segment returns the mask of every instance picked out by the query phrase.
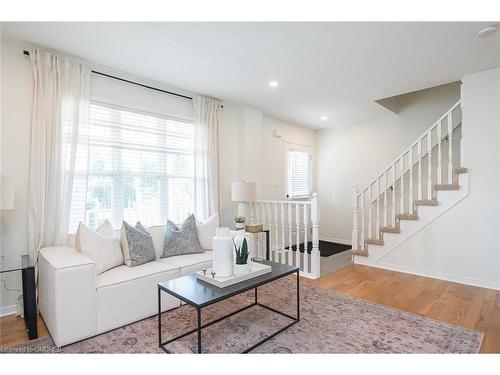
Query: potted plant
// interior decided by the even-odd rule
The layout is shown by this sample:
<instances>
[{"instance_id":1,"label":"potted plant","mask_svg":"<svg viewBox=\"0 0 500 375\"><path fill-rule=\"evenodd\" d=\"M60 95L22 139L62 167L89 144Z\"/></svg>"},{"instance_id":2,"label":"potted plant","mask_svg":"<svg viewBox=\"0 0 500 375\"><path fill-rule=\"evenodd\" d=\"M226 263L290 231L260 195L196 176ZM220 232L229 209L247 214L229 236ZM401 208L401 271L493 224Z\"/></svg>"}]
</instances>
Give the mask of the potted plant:
<instances>
[{"instance_id":1,"label":"potted plant","mask_svg":"<svg viewBox=\"0 0 500 375\"><path fill-rule=\"evenodd\" d=\"M234 275L237 276L243 275L250 272L250 267L248 263L248 258L249 254L247 241L246 238L243 241L241 246L238 249L233 239L233 241L235 252L235 256Z\"/></svg>"},{"instance_id":2,"label":"potted plant","mask_svg":"<svg viewBox=\"0 0 500 375\"><path fill-rule=\"evenodd\" d=\"M235 228L238 230L245 229L245 224L246 220L245 217L241 216L237 217L235 217Z\"/></svg>"}]
</instances>

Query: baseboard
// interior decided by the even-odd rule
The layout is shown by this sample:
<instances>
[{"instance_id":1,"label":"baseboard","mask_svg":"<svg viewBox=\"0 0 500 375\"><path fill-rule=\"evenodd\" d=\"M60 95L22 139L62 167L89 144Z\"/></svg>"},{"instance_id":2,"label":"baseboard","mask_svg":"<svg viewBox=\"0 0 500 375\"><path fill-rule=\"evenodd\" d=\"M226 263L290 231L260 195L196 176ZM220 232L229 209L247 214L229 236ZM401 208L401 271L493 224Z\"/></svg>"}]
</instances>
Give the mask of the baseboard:
<instances>
[{"instance_id":1,"label":"baseboard","mask_svg":"<svg viewBox=\"0 0 500 375\"><path fill-rule=\"evenodd\" d=\"M408 266L398 265L380 262L370 263L369 259L361 259L361 257L355 257L354 263L373 267L411 274L458 283L467 285L496 290L500 290L500 283L466 277L440 272L425 270Z\"/></svg>"},{"instance_id":2,"label":"baseboard","mask_svg":"<svg viewBox=\"0 0 500 375\"><path fill-rule=\"evenodd\" d=\"M348 245L352 245L352 241L350 240L340 239L329 237L320 236L319 239L321 241L331 242L341 244Z\"/></svg>"},{"instance_id":3,"label":"baseboard","mask_svg":"<svg viewBox=\"0 0 500 375\"><path fill-rule=\"evenodd\" d=\"M17 305L9 305L11 306L0 307L0 317L1 317L18 313L17 312Z\"/></svg>"}]
</instances>

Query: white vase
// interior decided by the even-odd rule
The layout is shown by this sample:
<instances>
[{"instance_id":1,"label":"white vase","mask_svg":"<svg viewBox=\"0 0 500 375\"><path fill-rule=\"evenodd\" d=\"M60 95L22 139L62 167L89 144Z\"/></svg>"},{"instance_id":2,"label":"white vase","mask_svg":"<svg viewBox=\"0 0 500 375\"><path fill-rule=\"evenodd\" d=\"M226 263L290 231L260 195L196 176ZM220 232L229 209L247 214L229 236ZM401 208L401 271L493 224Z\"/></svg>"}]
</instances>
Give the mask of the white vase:
<instances>
[{"instance_id":1,"label":"white vase","mask_svg":"<svg viewBox=\"0 0 500 375\"><path fill-rule=\"evenodd\" d=\"M250 266L247 262L247 264L234 264L234 271L233 271L235 276L239 276L247 274L250 272Z\"/></svg>"},{"instance_id":2,"label":"white vase","mask_svg":"<svg viewBox=\"0 0 500 375\"><path fill-rule=\"evenodd\" d=\"M216 275L220 277L230 277L233 273L233 242L232 238L229 233L229 228L225 227L216 228L216 235L213 239L213 269Z\"/></svg>"},{"instance_id":3,"label":"white vase","mask_svg":"<svg viewBox=\"0 0 500 375\"><path fill-rule=\"evenodd\" d=\"M245 223L241 223L235 222L235 226L236 230L246 229L245 228Z\"/></svg>"}]
</instances>

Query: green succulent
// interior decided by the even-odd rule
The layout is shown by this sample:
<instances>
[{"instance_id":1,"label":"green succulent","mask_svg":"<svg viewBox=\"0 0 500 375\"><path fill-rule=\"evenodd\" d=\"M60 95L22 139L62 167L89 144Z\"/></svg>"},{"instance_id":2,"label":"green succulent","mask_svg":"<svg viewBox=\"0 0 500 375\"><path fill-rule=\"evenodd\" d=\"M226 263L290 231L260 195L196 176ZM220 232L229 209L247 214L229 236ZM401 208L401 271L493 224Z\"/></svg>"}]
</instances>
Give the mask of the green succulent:
<instances>
[{"instance_id":1,"label":"green succulent","mask_svg":"<svg viewBox=\"0 0 500 375\"><path fill-rule=\"evenodd\" d=\"M236 244L233 239L233 242L236 254L236 261L235 259L236 264L241 265L247 264L249 254L247 241L245 237L240 248L236 248Z\"/></svg>"},{"instance_id":2,"label":"green succulent","mask_svg":"<svg viewBox=\"0 0 500 375\"><path fill-rule=\"evenodd\" d=\"M246 220L245 217L241 216L237 217L235 217L235 222L238 223L245 223Z\"/></svg>"}]
</instances>

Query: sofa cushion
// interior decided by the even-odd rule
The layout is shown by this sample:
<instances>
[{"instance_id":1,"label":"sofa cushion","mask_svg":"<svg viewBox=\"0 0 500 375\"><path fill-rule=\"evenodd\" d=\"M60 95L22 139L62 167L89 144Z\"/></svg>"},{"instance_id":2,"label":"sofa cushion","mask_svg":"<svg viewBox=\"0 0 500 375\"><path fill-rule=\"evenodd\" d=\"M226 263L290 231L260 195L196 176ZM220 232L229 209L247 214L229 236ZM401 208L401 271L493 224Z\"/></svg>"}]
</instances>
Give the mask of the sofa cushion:
<instances>
[{"instance_id":1,"label":"sofa cushion","mask_svg":"<svg viewBox=\"0 0 500 375\"><path fill-rule=\"evenodd\" d=\"M138 221L135 228L123 221L121 233L121 244L123 252L123 260L127 266L133 267L147 263L156 259L153 240L151 235Z\"/></svg>"},{"instance_id":2,"label":"sofa cushion","mask_svg":"<svg viewBox=\"0 0 500 375\"><path fill-rule=\"evenodd\" d=\"M205 250L212 250L213 246L212 241L215 236L216 228L220 227L219 226L219 217L218 213L214 214L202 222L197 220L196 224L197 226L199 240L201 247Z\"/></svg>"},{"instance_id":3,"label":"sofa cushion","mask_svg":"<svg viewBox=\"0 0 500 375\"><path fill-rule=\"evenodd\" d=\"M98 275L107 270L120 265L123 264L123 258L122 251L119 240L114 234L111 224L106 220L95 232L82 223L80 223L75 237L75 243L77 250L85 254L95 262L95 266L96 274Z\"/></svg>"},{"instance_id":4,"label":"sofa cushion","mask_svg":"<svg viewBox=\"0 0 500 375\"><path fill-rule=\"evenodd\" d=\"M213 253L212 251L202 252L204 253L193 254L189 254L164 258L158 261L171 266L178 267L181 271L182 275L191 274L203 269L212 267Z\"/></svg>"},{"instance_id":5,"label":"sofa cushion","mask_svg":"<svg viewBox=\"0 0 500 375\"><path fill-rule=\"evenodd\" d=\"M173 264L155 261L153 261L134 267L129 267L124 265L111 269L97 276L97 288L108 286L138 279L150 276L151 275L173 270L178 270L179 266Z\"/></svg>"},{"instance_id":6,"label":"sofa cushion","mask_svg":"<svg viewBox=\"0 0 500 375\"><path fill-rule=\"evenodd\" d=\"M199 253L203 253L204 251L199 242L196 220L193 214L191 214L180 227L168 220L166 225L165 234L164 250L163 251L162 258L187 254Z\"/></svg>"},{"instance_id":7,"label":"sofa cushion","mask_svg":"<svg viewBox=\"0 0 500 375\"><path fill-rule=\"evenodd\" d=\"M163 248L165 235L165 225L157 225L149 227L149 231L152 237L155 250L156 257L156 261L160 259L163 252Z\"/></svg>"}]
</instances>

